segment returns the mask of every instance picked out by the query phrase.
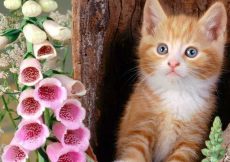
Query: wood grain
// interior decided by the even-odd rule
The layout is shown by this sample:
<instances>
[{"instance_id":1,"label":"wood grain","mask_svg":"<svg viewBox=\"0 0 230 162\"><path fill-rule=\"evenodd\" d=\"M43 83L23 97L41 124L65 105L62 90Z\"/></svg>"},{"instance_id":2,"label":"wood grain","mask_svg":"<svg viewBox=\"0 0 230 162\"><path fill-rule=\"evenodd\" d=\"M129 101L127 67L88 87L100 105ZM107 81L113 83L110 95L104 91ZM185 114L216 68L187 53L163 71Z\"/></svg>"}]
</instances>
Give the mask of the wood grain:
<instances>
[{"instance_id":1,"label":"wood grain","mask_svg":"<svg viewBox=\"0 0 230 162\"><path fill-rule=\"evenodd\" d=\"M82 103L87 110L87 116L86 125L90 128L92 136L91 143L97 155L100 162L105 162L112 161L114 153L114 144L116 140L116 136L117 128L122 111L134 84L136 79L136 62L135 49L139 39L139 33L141 24L142 12L145 0L72 0L73 10L73 54L74 74L75 78L80 78L87 88L88 92L82 99ZM159 0L168 14L179 14L184 13L188 15L201 16L205 10L209 7L214 0ZM230 0L223 0L228 10L229 19L230 17ZM229 96L224 98L229 101ZM230 42L230 36L227 41Z\"/></svg>"}]
</instances>

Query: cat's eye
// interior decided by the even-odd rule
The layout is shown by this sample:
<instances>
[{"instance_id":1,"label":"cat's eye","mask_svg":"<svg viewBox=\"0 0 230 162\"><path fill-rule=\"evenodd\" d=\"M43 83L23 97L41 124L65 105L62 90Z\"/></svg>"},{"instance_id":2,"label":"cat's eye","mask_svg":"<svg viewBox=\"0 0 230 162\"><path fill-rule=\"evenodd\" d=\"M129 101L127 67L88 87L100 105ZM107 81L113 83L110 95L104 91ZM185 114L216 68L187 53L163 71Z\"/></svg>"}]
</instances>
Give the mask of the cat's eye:
<instances>
[{"instance_id":1,"label":"cat's eye","mask_svg":"<svg viewBox=\"0 0 230 162\"><path fill-rule=\"evenodd\" d=\"M192 58L196 57L198 54L198 50L197 49L193 47L190 47L186 49L185 54L187 57Z\"/></svg>"},{"instance_id":2,"label":"cat's eye","mask_svg":"<svg viewBox=\"0 0 230 162\"><path fill-rule=\"evenodd\" d=\"M168 53L168 46L165 44L162 43L158 45L157 49L157 53L161 55L164 55Z\"/></svg>"}]
</instances>

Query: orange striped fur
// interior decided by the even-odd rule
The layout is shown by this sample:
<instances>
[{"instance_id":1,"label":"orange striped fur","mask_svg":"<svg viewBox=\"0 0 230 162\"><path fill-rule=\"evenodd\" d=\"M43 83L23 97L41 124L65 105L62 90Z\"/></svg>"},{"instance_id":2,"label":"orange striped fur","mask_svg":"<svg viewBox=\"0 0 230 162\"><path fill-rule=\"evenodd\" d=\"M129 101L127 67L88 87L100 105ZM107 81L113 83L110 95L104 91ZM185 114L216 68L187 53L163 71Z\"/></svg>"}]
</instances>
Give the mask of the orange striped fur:
<instances>
[{"instance_id":1,"label":"orange striped fur","mask_svg":"<svg viewBox=\"0 0 230 162\"><path fill-rule=\"evenodd\" d=\"M224 48L227 18L225 9L223 4L219 2L214 3L205 14L199 19L182 15L176 16L167 16L157 0L147 0L145 4L142 31L142 35L138 51L139 57L139 68L140 74L139 81L136 85L135 89L128 102L120 126L117 144L117 162L196 162L200 161L201 153L201 148L204 147L204 142L209 132L209 127L215 108L216 96L213 94L216 88L216 83L221 72L224 56ZM194 58L190 58L185 55L185 50L189 47L193 47L198 50L198 55ZM167 44L168 50L167 54L160 55L157 49L161 43ZM168 63L173 60L179 62L179 64L172 73L172 68Z\"/></svg>"}]
</instances>

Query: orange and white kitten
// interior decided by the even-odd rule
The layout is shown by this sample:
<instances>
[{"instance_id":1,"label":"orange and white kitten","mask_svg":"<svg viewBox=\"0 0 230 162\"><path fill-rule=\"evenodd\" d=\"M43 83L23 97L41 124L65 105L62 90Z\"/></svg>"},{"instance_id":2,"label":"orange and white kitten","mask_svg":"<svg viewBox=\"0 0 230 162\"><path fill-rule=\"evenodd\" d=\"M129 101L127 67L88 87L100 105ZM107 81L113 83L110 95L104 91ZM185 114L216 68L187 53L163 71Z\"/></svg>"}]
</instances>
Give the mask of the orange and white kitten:
<instances>
[{"instance_id":1,"label":"orange and white kitten","mask_svg":"<svg viewBox=\"0 0 230 162\"><path fill-rule=\"evenodd\" d=\"M167 16L157 0L147 0L144 9L142 32L139 48L139 63L140 77L139 81L136 85L135 89L129 100L123 117L120 126L117 145L117 162L196 162L200 161L201 151L209 132L209 127L215 107L216 96L212 93L216 90L216 83L221 72L224 56L224 49L227 18L225 7L221 2L217 2L211 6L205 14L199 19L183 15L175 16Z\"/></svg>"}]
</instances>

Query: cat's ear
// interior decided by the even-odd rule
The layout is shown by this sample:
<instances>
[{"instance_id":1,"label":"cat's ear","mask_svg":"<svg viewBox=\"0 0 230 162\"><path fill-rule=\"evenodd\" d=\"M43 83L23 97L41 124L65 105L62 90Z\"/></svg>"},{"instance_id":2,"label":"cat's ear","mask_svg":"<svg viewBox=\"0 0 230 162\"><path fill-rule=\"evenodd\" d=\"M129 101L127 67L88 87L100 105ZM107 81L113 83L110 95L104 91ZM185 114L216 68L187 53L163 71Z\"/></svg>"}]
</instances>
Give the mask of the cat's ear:
<instances>
[{"instance_id":1,"label":"cat's ear","mask_svg":"<svg viewBox=\"0 0 230 162\"><path fill-rule=\"evenodd\" d=\"M225 30L226 32L227 18L227 14L224 6L223 3L219 2L217 2L213 4L204 15L200 18L199 23L201 31L204 33L208 40L213 41L213 40L217 40L220 36L224 36Z\"/></svg>"},{"instance_id":2,"label":"cat's ear","mask_svg":"<svg viewBox=\"0 0 230 162\"><path fill-rule=\"evenodd\" d=\"M158 0L146 0L145 6L144 8L143 21L142 30L142 34L153 34L154 32L154 28L163 20L167 18L167 17Z\"/></svg>"}]
</instances>

